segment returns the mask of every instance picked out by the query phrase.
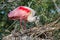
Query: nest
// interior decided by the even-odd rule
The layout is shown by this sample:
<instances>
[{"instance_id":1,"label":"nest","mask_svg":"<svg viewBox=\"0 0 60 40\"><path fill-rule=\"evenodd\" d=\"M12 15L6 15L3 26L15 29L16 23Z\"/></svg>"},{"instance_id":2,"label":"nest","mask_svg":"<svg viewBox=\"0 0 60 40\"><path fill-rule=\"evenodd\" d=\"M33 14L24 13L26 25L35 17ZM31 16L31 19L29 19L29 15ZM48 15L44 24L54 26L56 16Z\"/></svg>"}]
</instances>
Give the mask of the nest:
<instances>
[{"instance_id":1,"label":"nest","mask_svg":"<svg viewBox=\"0 0 60 40\"><path fill-rule=\"evenodd\" d=\"M13 30L10 35L3 37L3 39L2 40L53 40L53 31L56 30L60 29L59 25L60 26L60 23L57 23L59 19L60 20L60 18L53 22L46 25L45 25L41 27L34 27L26 30L21 30L19 31L19 30ZM54 25L58 27L50 27ZM57 23L57 24L56 23Z\"/></svg>"},{"instance_id":2,"label":"nest","mask_svg":"<svg viewBox=\"0 0 60 40\"><path fill-rule=\"evenodd\" d=\"M30 29L18 31L19 30L13 30L10 35L3 37L3 40L44 40L42 39L47 40L53 40L52 31L53 30L56 28L48 27L35 27Z\"/></svg>"}]
</instances>

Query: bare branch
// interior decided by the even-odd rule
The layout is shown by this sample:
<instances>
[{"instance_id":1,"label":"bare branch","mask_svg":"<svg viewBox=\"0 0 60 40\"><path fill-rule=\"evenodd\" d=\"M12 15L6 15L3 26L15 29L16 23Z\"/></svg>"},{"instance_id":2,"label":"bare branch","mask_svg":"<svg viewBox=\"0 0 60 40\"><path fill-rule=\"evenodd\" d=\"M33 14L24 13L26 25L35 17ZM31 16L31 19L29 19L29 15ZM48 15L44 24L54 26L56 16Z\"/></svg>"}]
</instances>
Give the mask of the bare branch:
<instances>
[{"instance_id":1,"label":"bare branch","mask_svg":"<svg viewBox=\"0 0 60 40\"><path fill-rule=\"evenodd\" d=\"M60 20L60 16L57 20L48 24L44 25L44 27L51 27L55 24Z\"/></svg>"},{"instance_id":2,"label":"bare branch","mask_svg":"<svg viewBox=\"0 0 60 40\"><path fill-rule=\"evenodd\" d=\"M57 0L52 0L55 6L58 13L60 14L60 9L55 2Z\"/></svg>"}]
</instances>

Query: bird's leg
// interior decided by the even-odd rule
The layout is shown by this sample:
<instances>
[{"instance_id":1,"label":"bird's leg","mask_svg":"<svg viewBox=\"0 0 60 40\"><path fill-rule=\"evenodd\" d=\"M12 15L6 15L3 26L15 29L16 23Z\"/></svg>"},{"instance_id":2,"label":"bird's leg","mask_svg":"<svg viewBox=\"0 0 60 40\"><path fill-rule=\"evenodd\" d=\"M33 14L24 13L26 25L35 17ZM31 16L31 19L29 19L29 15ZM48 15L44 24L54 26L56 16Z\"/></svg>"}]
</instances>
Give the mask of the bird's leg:
<instances>
[{"instance_id":1,"label":"bird's leg","mask_svg":"<svg viewBox=\"0 0 60 40\"><path fill-rule=\"evenodd\" d=\"M24 25L23 29L26 30L27 29L26 26L26 22L28 21L24 21Z\"/></svg>"},{"instance_id":2,"label":"bird's leg","mask_svg":"<svg viewBox=\"0 0 60 40\"><path fill-rule=\"evenodd\" d=\"M23 31L22 20L23 19L20 19L20 26Z\"/></svg>"}]
</instances>

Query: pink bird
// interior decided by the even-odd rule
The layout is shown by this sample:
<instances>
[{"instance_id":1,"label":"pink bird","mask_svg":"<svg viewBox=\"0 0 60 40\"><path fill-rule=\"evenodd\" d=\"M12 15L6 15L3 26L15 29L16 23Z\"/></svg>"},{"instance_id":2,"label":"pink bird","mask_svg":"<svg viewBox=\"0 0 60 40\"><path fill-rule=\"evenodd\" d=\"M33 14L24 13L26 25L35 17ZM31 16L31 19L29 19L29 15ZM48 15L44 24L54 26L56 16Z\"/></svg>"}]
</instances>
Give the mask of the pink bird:
<instances>
[{"instance_id":1,"label":"pink bird","mask_svg":"<svg viewBox=\"0 0 60 40\"><path fill-rule=\"evenodd\" d=\"M20 20L20 24L21 28L25 29L26 29L26 26L23 28L21 22L22 24L22 20L26 21L25 22L25 26L27 21L30 22L34 22L36 20L35 11L32 9L28 7L24 6L20 6L18 7L12 11L11 12L10 11L8 15L9 19L14 20Z\"/></svg>"}]
</instances>

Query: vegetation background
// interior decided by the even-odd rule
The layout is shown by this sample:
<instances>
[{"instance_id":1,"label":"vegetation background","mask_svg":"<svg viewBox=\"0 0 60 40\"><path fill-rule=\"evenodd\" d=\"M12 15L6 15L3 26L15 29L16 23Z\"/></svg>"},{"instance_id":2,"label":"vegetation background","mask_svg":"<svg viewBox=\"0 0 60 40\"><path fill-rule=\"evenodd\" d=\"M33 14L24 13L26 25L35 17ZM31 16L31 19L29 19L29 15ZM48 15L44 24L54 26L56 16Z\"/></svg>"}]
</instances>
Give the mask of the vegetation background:
<instances>
[{"instance_id":1,"label":"vegetation background","mask_svg":"<svg viewBox=\"0 0 60 40\"><path fill-rule=\"evenodd\" d=\"M30 7L36 11L36 15L39 16L40 16L40 23L43 25L50 23L54 21L59 17L60 17L60 14L57 12L60 12L60 9L56 9L55 4L54 6L53 0L0 0L0 40L2 39L2 37L7 35L11 33L11 32L14 28L15 25L18 25L19 27L18 23L19 25L19 21L18 21L14 24L12 25L11 25L14 21L13 20L9 20L7 16L8 13L17 7L23 5L23 6L27 6ZM60 30L56 30L53 32L54 36L54 40L60 40ZM27 23L26 27L27 25L27 29L28 28L32 26L36 26L35 25L34 23ZM58 7L60 7L60 0L54 0ZM16 28L19 29L19 28L20 27ZM30 6L30 4L31 4L31 5ZM60 20L59 21L60 23Z\"/></svg>"}]
</instances>

